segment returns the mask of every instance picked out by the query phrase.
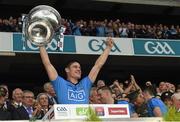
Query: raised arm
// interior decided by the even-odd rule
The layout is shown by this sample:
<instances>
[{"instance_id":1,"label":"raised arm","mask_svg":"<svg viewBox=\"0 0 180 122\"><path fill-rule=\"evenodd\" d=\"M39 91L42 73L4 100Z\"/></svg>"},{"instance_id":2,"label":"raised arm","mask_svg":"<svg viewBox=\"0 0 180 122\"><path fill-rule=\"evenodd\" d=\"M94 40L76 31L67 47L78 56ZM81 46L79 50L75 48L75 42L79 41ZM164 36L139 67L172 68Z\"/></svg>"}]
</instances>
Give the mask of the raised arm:
<instances>
[{"instance_id":1,"label":"raised arm","mask_svg":"<svg viewBox=\"0 0 180 122\"><path fill-rule=\"evenodd\" d=\"M113 82L113 86L114 84L118 89L120 92L120 93L124 93L124 91L119 84L119 82L120 81L116 80Z\"/></svg>"},{"instance_id":2,"label":"raised arm","mask_svg":"<svg viewBox=\"0 0 180 122\"><path fill-rule=\"evenodd\" d=\"M131 75L131 81L132 81L134 86L136 90L140 90L141 94L142 93L142 89L140 87L137 83L133 75Z\"/></svg>"},{"instance_id":3,"label":"raised arm","mask_svg":"<svg viewBox=\"0 0 180 122\"><path fill-rule=\"evenodd\" d=\"M108 37L106 43L106 47L104 51L98 58L95 63L95 64L91 70L88 76L93 83L94 83L99 72L102 67L106 61L111 50L111 48L112 48L114 43L112 38Z\"/></svg>"},{"instance_id":4,"label":"raised arm","mask_svg":"<svg viewBox=\"0 0 180 122\"><path fill-rule=\"evenodd\" d=\"M49 59L49 57L46 50L44 46L40 47L40 54L42 61L43 64L45 68L49 78L51 81L55 80L57 78L58 74L56 70L52 64L51 63Z\"/></svg>"},{"instance_id":5,"label":"raised arm","mask_svg":"<svg viewBox=\"0 0 180 122\"><path fill-rule=\"evenodd\" d=\"M124 91L125 94L129 94L133 86L132 80L128 86Z\"/></svg>"}]
</instances>

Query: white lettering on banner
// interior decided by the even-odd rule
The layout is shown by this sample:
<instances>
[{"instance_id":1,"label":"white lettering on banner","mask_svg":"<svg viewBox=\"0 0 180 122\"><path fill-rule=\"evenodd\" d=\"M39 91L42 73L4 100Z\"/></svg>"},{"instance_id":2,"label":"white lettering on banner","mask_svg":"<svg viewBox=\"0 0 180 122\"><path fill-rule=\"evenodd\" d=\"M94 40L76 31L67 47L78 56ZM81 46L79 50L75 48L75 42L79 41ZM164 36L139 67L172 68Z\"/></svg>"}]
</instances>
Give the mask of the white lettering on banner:
<instances>
[{"instance_id":1,"label":"white lettering on banner","mask_svg":"<svg viewBox=\"0 0 180 122\"><path fill-rule=\"evenodd\" d=\"M57 50L57 41L55 39L51 39L53 40L47 45L46 49L49 49L53 51ZM34 45L31 45L33 44L29 41L27 41L27 46L32 50L38 50L39 47Z\"/></svg>"},{"instance_id":2,"label":"white lettering on banner","mask_svg":"<svg viewBox=\"0 0 180 122\"><path fill-rule=\"evenodd\" d=\"M153 42L149 41L145 43L144 47L146 51L150 54L156 54L154 53L163 54L175 54L175 53L168 43L164 42Z\"/></svg>"},{"instance_id":3,"label":"white lettering on banner","mask_svg":"<svg viewBox=\"0 0 180 122\"><path fill-rule=\"evenodd\" d=\"M84 90L76 91L75 91L68 89L68 100L79 101L84 101L85 99L85 91Z\"/></svg>"},{"instance_id":4,"label":"white lettering on banner","mask_svg":"<svg viewBox=\"0 0 180 122\"><path fill-rule=\"evenodd\" d=\"M52 39L51 43L48 44L46 49L55 50L53 51L57 50L58 43L57 40L53 39ZM53 45L54 45L54 46L53 47Z\"/></svg>"},{"instance_id":5,"label":"white lettering on banner","mask_svg":"<svg viewBox=\"0 0 180 122\"><path fill-rule=\"evenodd\" d=\"M33 46L31 42L29 41L27 41L27 45L29 49L30 48L32 50L38 50L39 47L37 46Z\"/></svg>"},{"instance_id":6,"label":"white lettering on banner","mask_svg":"<svg viewBox=\"0 0 180 122\"><path fill-rule=\"evenodd\" d=\"M109 114L112 115L119 115L123 114L127 115L128 113L127 112L127 108L123 107L125 108L108 108Z\"/></svg>"},{"instance_id":7,"label":"white lettering on banner","mask_svg":"<svg viewBox=\"0 0 180 122\"><path fill-rule=\"evenodd\" d=\"M125 111L123 110L112 110L113 113L123 113Z\"/></svg>"}]
</instances>

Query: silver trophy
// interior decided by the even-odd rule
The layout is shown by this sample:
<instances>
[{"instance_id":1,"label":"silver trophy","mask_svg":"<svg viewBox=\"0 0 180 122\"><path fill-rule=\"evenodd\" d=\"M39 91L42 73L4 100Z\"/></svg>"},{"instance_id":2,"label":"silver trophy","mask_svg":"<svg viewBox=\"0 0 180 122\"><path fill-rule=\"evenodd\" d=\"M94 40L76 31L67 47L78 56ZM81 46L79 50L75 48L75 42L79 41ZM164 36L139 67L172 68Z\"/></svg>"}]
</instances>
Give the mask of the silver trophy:
<instances>
[{"instance_id":1,"label":"silver trophy","mask_svg":"<svg viewBox=\"0 0 180 122\"><path fill-rule=\"evenodd\" d=\"M45 5L40 5L35 7L28 13L30 14L24 15L22 22L23 21L22 37L24 42L24 44L23 48L25 49L25 47L26 41L30 41L32 43L37 46L42 46L46 45L51 42L52 39L56 32L58 32L60 36L59 37L59 41L63 40L60 38L65 36L62 36L64 32L60 31L62 30L61 23L61 17L57 10L56 11L53 7Z\"/></svg>"}]
</instances>

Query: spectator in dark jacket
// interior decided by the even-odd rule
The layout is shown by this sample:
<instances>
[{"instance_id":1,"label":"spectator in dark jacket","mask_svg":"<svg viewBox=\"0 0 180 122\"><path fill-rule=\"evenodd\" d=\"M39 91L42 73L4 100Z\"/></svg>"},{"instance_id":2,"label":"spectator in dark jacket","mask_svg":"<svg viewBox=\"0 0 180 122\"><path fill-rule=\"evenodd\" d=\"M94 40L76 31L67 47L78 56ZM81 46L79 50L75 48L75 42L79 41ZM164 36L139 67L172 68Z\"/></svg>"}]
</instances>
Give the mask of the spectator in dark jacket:
<instances>
[{"instance_id":1,"label":"spectator in dark jacket","mask_svg":"<svg viewBox=\"0 0 180 122\"><path fill-rule=\"evenodd\" d=\"M12 118L11 117L11 113L7 110L8 109L4 107L4 103L6 99L7 90L3 87L0 87L0 120L11 120Z\"/></svg>"}]
</instances>

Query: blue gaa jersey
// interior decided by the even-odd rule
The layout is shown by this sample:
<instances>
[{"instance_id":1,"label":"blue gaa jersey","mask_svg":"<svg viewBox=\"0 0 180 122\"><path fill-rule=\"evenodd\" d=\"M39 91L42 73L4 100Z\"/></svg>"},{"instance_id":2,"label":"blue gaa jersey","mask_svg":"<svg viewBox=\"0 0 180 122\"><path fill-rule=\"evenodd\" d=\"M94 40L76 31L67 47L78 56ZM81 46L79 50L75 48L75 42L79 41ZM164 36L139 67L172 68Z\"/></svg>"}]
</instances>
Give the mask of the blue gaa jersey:
<instances>
[{"instance_id":1,"label":"blue gaa jersey","mask_svg":"<svg viewBox=\"0 0 180 122\"><path fill-rule=\"evenodd\" d=\"M79 83L75 85L76 84L73 84L69 81L66 80L60 76L59 76L55 79L57 80L52 81L52 84L56 93L58 102L60 104L89 104L89 98L90 90L92 86L92 83L88 76L87 76L80 81L79 82Z\"/></svg>"},{"instance_id":2,"label":"blue gaa jersey","mask_svg":"<svg viewBox=\"0 0 180 122\"><path fill-rule=\"evenodd\" d=\"M130 116L135 113L137 113L135 111L134 104L131 103L125 100L118 100L117 104L128 104L128 105Z\"/></svg>"},{"instance_id":3,"label":"blue gaa jersey","mask_svg":"<svg viewBox=\"0 0 180 122\"><path fill-rule=\"evenodd\" d=\"M149 116L151 117L155 117L154 113L153 112L153 111L155 107L159 107L163 116L164 115L167 113L167 107L166 106L160 99L156 98L154 98L150 99L147 103L148 111Z\"/></svg>"}]
</instances>

